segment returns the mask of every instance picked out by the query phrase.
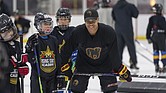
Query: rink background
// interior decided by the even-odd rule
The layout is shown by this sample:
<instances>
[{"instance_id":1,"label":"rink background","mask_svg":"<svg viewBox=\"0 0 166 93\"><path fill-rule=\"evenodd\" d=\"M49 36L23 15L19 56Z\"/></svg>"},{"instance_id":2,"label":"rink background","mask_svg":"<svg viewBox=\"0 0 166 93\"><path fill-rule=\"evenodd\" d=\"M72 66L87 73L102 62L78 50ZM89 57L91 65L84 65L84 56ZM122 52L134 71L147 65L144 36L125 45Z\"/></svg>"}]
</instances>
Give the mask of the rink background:
<instances>
[{"instance_id":1,"label":"rink background","mask_svg":"<svg viewBox=\"0 0 166 93\"><path fill-rule=\"evenodd\" d=\"M134 19L133 17L132 23L133 21L133 26L135 37L139 39L145 39L146 31L146 29L148 24L149 16L150 18L151 14L140 14L137 19ZM30 20L31 22L31 26L28 34L24 35L24 42L26 42L27 38L32 34L36 32L36 30L34 24L34 15L30 15L26 16L23 16L26 18ZM72 15L71 20L71 21L70 25L72 26L76 26L81 24L84 23L83 15ZM54 25L57 25L55 15L51 15L51 16L54 21L53 20ZM100 17L104 18L103 19L107 17L103 17L104 15L102 16L98 16ZM13 16L12 19L14 20ZM165 14L164 16L166 16ZM100 20L99 21L100 23Z\"/></svg>"},{"instance_id":2,"label":"rink background","mask_svg":"<svg viewBox=\"0 0 166 93\"><path fill-rule=\"evenodd\" d=\"M155 75L154 67L153 63L144 58L143 56L145 56L149 59L152 60L153 57L152 54L151 54L137 43L135 42L137 52L141 53L143 55L141 55L137 53L138 65L139 68L140 66L140 69L138 73L136 74L141 75ZM91 76L88 87L88 90L85 92L88 93L102 93L100 89L100 85L98 77L94 77L94 78L93 80ZM133 81L144 82L161 82L166 83L166 80L165 79L161 79L147 78L133 78ZM23 93L30 93L30 73L25 77L24 81L25 85L24 83L24 90L25 92ZM129 56L127 48L125 48L123 55L123 60L124 64L129 65ZM140 43L144 45L144 47L145 47L150 51L152 51L152 45L147 43L147 41L145 40L139 40Z\"/></svg>"}]
</instances>

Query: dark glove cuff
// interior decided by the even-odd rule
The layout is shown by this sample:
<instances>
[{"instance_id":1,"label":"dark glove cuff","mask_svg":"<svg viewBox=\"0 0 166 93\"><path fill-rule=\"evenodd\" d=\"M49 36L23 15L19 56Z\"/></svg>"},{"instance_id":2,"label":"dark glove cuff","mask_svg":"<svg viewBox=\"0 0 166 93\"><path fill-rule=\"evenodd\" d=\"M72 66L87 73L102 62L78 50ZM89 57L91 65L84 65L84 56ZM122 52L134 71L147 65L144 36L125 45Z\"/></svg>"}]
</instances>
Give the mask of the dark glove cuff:
<instances>
[{"instance_id":1,"label":"dark glove cuff","mask_svg":"<svg viewBox=\"0 0 166 93\"><path fill-rule=\"evenodd\" d=\"M33 52L33 50L31 46L27 43L25 46L26 52Z\"/></svg>"},{"instance_id":2,"label":"dark glove cuff","mask_svg":"<svg viewBox=\"0 0 166 93\"><path fill-rule=\"evenodd\" d=\"M128 69L127 72L120 76L122 78L128 81L129 82L133 81L132 80L131 74L130 73Z\"/></svg>"}]
</instances>

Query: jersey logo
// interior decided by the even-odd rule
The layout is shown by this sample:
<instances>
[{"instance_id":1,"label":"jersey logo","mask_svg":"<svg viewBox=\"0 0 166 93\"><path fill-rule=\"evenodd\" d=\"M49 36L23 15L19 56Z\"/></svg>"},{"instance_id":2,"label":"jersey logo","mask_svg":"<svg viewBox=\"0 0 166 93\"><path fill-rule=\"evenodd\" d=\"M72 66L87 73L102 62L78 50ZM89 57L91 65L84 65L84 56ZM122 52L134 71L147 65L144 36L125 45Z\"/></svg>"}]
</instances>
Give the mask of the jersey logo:
<instances>
[{"instance_id":1,"label":"jersey logo","mask_svg":"<svg viewBox=\"0 0 166 93\"><path fill-rule=\"evenodd\" d=\"M62 43L63 44L59 44L59 53L61 53L61 49L64 45L65 44L65 40L63 38Z\"/></svg>"},{"instance_id":2,"label":"jersey logo","mask_svg":"<svg viewBox=\"0 0 166 93\"><path fill-rule=\"evenodd\" d=\"M90 11L89 11L86 13L90 16L92 16L92 12Z\"/></svg>"},{"instance_id":3,"label":"jersey logo","mask_svg":"<svg viewBox=\"0 0 166 93\"><path fill-rule=\"evenodd\" d=\"M10 73L10 83L16 85L18 80L18 71L19 70L15 69L11 72Z\"/></svg>"},{"instance_id":4,"label":"jersey logo","mask_svg":"<svg viewBox=\"0 0 166 93\"><path fill-rule=\"evenodd\" d=\"M40 58L40 66L43 71L47 73L49 73L53 71L53 69L54 71L56 67L56 63L54 51L51 51L48 45L46 51L41 51Z\"/></svg>"},{"instance_id":5,"label":"jersey logo","mask_svg":"<svg viewBox=\"0 0 166 93\"><path fill-rule=\"evenodd\" d=\"M96 60L96 59L100 58L101 48L100 47L96 47L94 48L86 48L86 55L92 59Z\"/></svg>"}]
</instances>

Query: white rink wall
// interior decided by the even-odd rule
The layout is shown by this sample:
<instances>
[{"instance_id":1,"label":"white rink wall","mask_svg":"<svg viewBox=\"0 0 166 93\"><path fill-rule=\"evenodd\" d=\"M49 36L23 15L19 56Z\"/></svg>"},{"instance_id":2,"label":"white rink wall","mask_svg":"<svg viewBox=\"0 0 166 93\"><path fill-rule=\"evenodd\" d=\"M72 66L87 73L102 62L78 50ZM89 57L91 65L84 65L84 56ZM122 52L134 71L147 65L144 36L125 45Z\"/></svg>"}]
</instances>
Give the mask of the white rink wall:
<instances>
[{"instance_id":1,"label":"white rink wall","mask_svg":"<svg viewBox=\"0 0 166 93\"><path fill-rule=\"evenodd\" d=\"M140 14L137 19L133 19L133 24L135 35L135 37L136 35L139 40L139 38L141 39L143 38L144 39L146 34L146 30L149 18L152 14ZM84 23L83 16L84 15L72 15L71 21L70 25L72 26L76 26L80 24ZM34 16L26 16L24 17L30 20L31 20L31 27L29 31L29 33L24 36L24 40L26 41L28 37L32 34L36 32L36 30L33 24L34 24L34 23L33 19L34 21ZM56 24L56 20L55 16L52 15L51 17L52 17L54 21L54 25L58 25Z\"/></svg>"}]
</instances>

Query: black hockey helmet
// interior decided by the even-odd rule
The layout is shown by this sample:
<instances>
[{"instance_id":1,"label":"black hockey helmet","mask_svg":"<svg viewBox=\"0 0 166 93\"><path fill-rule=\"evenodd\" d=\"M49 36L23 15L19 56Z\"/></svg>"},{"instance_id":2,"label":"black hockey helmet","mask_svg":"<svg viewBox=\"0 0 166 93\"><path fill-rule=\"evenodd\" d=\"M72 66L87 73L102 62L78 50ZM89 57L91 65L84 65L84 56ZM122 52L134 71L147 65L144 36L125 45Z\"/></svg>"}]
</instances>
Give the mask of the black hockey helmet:
<instances>
[{"instance_id":1,"label":"black hockey helmet","mask_svg":"<svg viewBox=\"0 0 166 93\"><path fill-rule=\"evenodd\" d=\"M156 4L152 6L152 11L157 14L161 14L163 9L163 8L162 4Z\"/></svg>"},{"instance_id":2,"label":"black hockey helmet","mask_svg":"<svg viewBox=\"0 0 166 93\"><path fill-rule=\"evenodd\" d=\"M60 19L58 18L63 18L61 17L68 19L70 23L71 19L71 14L69 8L59 8L56 14L56 16L57 20L56 20L59 28L61 29L59 30L66 30L69 26L69 24L59 24L58 20Z\"/></svg>"},{"instance_id":3,"label":"black hockey helmet","mask_svg":"<svg viewBox=\"0 0 166 93\"><path fill-rule=\"evenodd\" d=\"M59 8L56 14L57 21L59 17L64 17L69 18L70 21L71 19L71 14L69 8Z\"/></svg>"},{"instance_id":4,"label":"black hockey helmet","mask_svg":"<svg viewBox=\"0 0 166 93\"><path fill-rule=\"evenodd\" d=\"M39 33L48 35L49 34L52 32L53 26L53 21L51 17L52 16L50 16L45 13L40 13L42 12L38 13L35 15L34 21L34 25L38 31ZM48 24L52 27L50 28L52 29L44 31L41 26L42 26L42 23L47 24Z\"/></svg>"},{"instance_id":5,"label":"black hockey helmet","mask_svg":"<svg viewBox=\"0 0 166 93\"><path fill-rule=\"evenodd\" d=\"M11 18L7 15L3 13L3 14L0 15L0 40L5 42L8 41L15 40L18 36L17 29L14 23L13 23Z\"/></svg>"}]
</instances>

